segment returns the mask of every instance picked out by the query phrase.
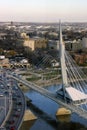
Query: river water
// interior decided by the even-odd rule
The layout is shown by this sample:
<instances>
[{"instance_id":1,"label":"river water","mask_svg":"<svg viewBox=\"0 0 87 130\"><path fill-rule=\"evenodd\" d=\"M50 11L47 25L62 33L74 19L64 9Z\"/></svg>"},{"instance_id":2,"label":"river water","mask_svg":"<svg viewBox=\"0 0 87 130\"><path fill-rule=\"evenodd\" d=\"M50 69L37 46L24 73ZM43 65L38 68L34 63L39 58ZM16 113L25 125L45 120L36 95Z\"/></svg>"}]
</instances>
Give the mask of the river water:
<instances>
[{"instance_id":1,"label":"river water","mask_svg":"<svg viewBox=\"0 0 87 130\"><path fill-rule=\"evenodd\" d=\"M67 121L66 119L66 122L61 122L59 118L58 123L58 125L54 127L55 126L53 126L44 119L40 117L40 114L39 116L37 120L36 120L32 126L29 126L29 130L81 130L79 129L83 130L87 130L87 120L84 119L80 117L75 113L74 113L68 118L71 118ZM33 104L45 113L45 116L46 114L50 116L55 120L57 120L55 115L57 111L60 106L58 104L44 96L32 90L30 90L26 93L24 94L28 97L30 98L28 99L31 99ZM57 85L53 85L55 86L50 86L45 88L48 89L48 90L53 92L54 94L55 92L59 86ZM25 128L24 130L26 130Z\"/></svg>"}]
</instances>

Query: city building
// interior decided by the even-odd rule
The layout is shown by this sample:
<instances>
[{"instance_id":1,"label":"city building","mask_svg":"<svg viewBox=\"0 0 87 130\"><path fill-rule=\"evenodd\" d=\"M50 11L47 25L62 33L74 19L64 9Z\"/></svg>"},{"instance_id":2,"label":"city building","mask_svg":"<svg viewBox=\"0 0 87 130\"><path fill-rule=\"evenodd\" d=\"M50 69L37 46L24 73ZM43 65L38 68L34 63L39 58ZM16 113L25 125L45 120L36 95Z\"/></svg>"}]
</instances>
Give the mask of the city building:
<instances>
[{"instance_id":1,"label":"city building","mask_svg":"<svg viewBox=\"0 0 87 130\"><path fill-rule=\"evenodd\" d=\"M21 33L21 38L26 39L26 40L30 38L29 37L26 33Z\"/></svg>"},{"instance_id":2,"label":"city building","mask_svg":"<svg viewBox=\"0 0 87 130\"><path fill-rule=\"evenodd\" d=\"M0 32L0 40L4 40L6 38L7 34L7 33Z\"/></svg>"},{"instance_id":3,"label":"city building","mask_svg":"<svg viewBox=\"0 0 87 130\"><path fill-rule=\"evenodd\" d=\"M9 68L10 67L9 60L8 58L5 58L5 56L0 56L0 67L4 67Z\"/></svg>"},{"instance_id":4,"label":"city building","mask_svg":"<svg viewBox=\"0 0 87 130\"><path fill-rule=\"evenodd\" d=\"M66 50L71 51L77 51L83 48L82 45L81 41L79 39L78 41L74 40L75 41L66 41L65 44Z\"/></svg>"},{"instance_id":5,"label":"city building","mask_svg":"<svg viewBox=\"0 0 87 130\"><path fill-rule=\"evenodd\" d=\"M75 60L77 64L81 65L85 64L83 65L87 64L87 54L84 53L80 54L75 54L77 53L73 54L74 58L74 60Z\"/></svg>"},{"instance_id":6,"label":"city building","mask_svg":"<svg viewBox=\"0 0 87 130\"><path fill-rule=\"evenodd\" d=\"M84 37L84 39L83 37L81 43L84 50L87 50L87 38Z\"/></svg>"},{"instance_id":7,"label":"city building","mask_svg":"<svg viewBox=\"0 0 87 130\"><path fill-rule=\"evenodd\" d=\"M49 49L53 49L57 50L58 49L59 51L59 41L57 40L49 40L48 43L48 47Z\"/></svg>"},{"instance_id":8,"label":"city building","mask_svg":"<svg viewBox=\"0 0 87 130\"><path fill-rule=\"evenodd\" d=\"M27 39L25 39L23 45L26 49L26 46L29 50L33 51L38 48L47 48L47 40L43 38L31 38L33 39L29 38Z\"/></svg>"}]
</instances>

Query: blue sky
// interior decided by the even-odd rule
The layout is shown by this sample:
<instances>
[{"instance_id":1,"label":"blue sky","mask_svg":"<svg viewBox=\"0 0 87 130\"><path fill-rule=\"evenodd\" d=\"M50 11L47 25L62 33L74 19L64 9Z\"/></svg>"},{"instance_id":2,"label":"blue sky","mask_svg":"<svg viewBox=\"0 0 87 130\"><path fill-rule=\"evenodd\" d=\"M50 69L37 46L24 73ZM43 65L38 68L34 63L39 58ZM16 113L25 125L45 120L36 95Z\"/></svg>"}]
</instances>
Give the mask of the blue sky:
<instances>
[{"instance_id":1,"label":"blue sky","mask_svg":"<svg viewBox=\"0 0 87 130\"><path fill-rule=\"evenodd\" d=\"M87 0L1 0L0 5L0 21L24 21L29 22L57 22L60 18L63 21L72 21L87 22Z\"/></svg>"}]
</instances>

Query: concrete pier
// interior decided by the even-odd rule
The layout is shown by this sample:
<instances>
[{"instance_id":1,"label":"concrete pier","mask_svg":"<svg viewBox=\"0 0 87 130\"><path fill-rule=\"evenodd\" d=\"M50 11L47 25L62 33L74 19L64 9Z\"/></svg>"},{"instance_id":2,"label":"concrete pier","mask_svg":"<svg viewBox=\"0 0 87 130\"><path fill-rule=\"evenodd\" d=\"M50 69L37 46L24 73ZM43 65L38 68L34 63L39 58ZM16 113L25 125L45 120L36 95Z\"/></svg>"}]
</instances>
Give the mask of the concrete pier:
<instances>
[{"instance_id":1,"label":"concrete pier","mask_svg":"<svg viewBox=\"0 0 87 130\"><path fill-rule=\"evenodd\" d=\"M24 116L24 120L20 129L21 130L29 130L31 127L35 122L37 118L30 110L26 110Z\"/></svg>"},{"instance_id":2,"label":"concrete pier","mask_svg":"<svg viewBox=\"0 0 87 130\"><path fill-rule=\"evenodd\" d=\"M24 121L27 121L36 120L37 118L30 110L26 110L24 116Z\"/></svg>"},{"instance_id":3,"label":"concrete pier","mask_svg":"<svg viewBox=\"0 0 87 130\"><path fill-rule=\"evenodd\" d=\"M59 108L56 113L56 117L58 121L63 122L69 122L70 120L71 115L71 111L69 109L63 108Z\"/></svg>"}]
</instances>

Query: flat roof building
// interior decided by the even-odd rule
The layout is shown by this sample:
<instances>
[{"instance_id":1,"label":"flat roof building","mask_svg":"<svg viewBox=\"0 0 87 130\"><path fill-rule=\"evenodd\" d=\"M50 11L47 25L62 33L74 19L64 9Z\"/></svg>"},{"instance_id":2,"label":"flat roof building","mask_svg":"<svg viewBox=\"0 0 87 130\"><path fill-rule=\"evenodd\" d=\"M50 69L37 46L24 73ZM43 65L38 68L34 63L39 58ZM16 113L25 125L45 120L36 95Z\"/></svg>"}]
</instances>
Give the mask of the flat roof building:
<instances>
[{"instance_id":1,"label":"flat roof building","mask_svg":"<svg viewBox=\"0 0 87 130\"><path fill-rule=\"evenodd\" d=\"M31 38L33 39L29 38L31 39L25 39L23 45L25 47L29 48L29 50L33 51L38 48L47 48L47 40L43 38Z\"/></svg>"}]
</instances>

